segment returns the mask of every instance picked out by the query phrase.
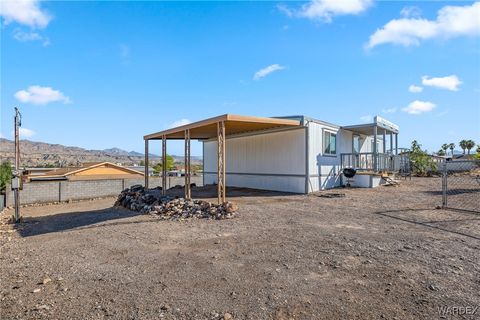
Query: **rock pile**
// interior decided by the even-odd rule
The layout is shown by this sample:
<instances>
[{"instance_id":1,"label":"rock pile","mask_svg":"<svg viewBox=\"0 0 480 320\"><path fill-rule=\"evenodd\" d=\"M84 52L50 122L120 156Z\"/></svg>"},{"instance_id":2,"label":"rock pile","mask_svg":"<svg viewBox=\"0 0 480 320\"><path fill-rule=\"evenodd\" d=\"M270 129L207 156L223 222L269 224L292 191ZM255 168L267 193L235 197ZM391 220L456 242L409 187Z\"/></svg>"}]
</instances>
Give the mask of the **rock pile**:
<instances>
[{"instance_id":1,"label":"rock pile","mask_svg":"<svg viewBox=\"0 0 480 320\"><path fill-rule=\"evenodd\" d=\"M160 218L166 220L180 220L189 218L224 219L228 219L233 217L238 209L237 205L231 202L226 202L222 204L215 204L201 200L187 200L187 199L161 195L161 188L147 189L140 185L135 185L130 188L123 190L115 202L115 206L119 206L142 213L159 215Z\"/></svg>"}]
</instances>

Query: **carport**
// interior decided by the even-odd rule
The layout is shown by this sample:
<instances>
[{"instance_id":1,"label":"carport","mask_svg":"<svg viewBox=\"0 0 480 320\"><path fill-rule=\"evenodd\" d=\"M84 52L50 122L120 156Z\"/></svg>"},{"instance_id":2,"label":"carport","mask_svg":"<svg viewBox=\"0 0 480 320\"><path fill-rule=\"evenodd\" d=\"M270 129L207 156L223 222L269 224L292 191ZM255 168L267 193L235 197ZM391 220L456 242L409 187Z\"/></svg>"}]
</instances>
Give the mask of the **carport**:
<instances>
[{"instance_id":1,"label":"carport","mask_svg":"<svg viewBox=\"0 0 480 320\"><path fill-rule=\"evenodd\" d=\"M190 139L204 140L217 138L217 160L218 202L222 203L226 201L226 170L225 153L226 137L234 135L254 132L258 132L280 128L294 127L302 125L300 121L296 120L277 118L243 116L228 114L218 116L181 126L150 134L144 136L145 144L145 187L148 188L149 183L148 168L149 140L162 140L162 194L166 195L166 179L167 173L166 168L167 140L185 140L185 191L185 198L190 200L191 196L190 178L191 174L190 149Z\"/></svg>"}]
</instances>

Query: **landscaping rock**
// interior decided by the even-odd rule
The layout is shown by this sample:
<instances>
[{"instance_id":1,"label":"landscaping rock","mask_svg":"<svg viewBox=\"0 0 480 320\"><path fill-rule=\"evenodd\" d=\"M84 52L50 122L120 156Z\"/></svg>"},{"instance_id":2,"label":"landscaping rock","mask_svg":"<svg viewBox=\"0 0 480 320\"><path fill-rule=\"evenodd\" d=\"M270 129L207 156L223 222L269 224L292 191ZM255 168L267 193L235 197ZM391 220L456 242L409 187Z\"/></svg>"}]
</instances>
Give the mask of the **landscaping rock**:
<instances>
[{"instance_id":1,"label":"landscaping rock","mask_svg":"<svg viewBox=\"0 0 480 320\"><path fill-rule=\"evenodd\" d=\"M238 206L234 203L230 202L226 202L222 204L215 204L201 200L190 200L182 198L176 198L169 196L165 196L161 194L161 188L147 189L140 185L135 185L122 191L114 205L119 206L135 211L146 214L157 214L161 219L168 220L181 220L191 218L197 218L214 219L219 220L232 218L238 210Z\"/></svg>"}]
</instances>

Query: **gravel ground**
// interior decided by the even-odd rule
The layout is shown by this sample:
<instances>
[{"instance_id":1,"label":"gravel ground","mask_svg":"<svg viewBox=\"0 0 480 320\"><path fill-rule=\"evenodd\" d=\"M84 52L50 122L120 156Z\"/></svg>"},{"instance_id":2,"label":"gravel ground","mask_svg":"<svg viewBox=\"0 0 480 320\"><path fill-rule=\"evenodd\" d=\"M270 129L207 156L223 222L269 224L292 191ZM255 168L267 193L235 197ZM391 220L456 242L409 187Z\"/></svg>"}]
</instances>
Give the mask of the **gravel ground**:
<instances>
[{"instance_id":1,"label":"gravel ground","mask_svg":"<svg viewBox=\"0 0 480 320\"><path fill-rule=\"evenodd\" d=\"M224 319L326 319L437 319L443 317L440 308L464 307L477 308L480 304L480 214L433 209L440 203L440 179L414 179L401 182L400 187L381 187L374 189L337 189L309 195L291 195L243 190L231 190L231 199L239 204L240 209L236 218L219 221L210 220L162 221L152 215L144 215L113 207L114 198L63 204L23 208L24 222L15 231L7 224L0 225L1 319ZM194 190L194 196L208 197L211 189ZM475 314L462 315L457 318L480 319L478 308ZM322 195L342 192L343 198L327 198ZM456 318L453 309L448 309L446 318ZM12 212L8 211L2 216L4 221Z\"/></svg>"}]
</instances>

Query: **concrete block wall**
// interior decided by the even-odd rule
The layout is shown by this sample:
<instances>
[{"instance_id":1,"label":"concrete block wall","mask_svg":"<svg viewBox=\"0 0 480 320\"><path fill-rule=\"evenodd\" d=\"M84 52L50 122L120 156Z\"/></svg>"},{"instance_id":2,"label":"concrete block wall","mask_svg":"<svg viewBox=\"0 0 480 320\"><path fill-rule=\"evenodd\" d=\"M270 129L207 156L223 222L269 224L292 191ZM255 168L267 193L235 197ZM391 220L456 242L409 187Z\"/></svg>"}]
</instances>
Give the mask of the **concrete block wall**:
<instances>
[{"instance_id":1,"label":"concrete block wall","mask_svg":"<svg viewBox=\"0 0 480 320\"><path fill-rule=\"evenodd\" d=\"M79 199L86 199L94 197L102 197L114 195L118 195L122 191L123 187L123 179L113 180L101 180L79 181L62 181L60 185L60 197L58 201L63 201Z\"/></svg>"},{"instance_id":2,"label":"concrete block wall","mask_svg":"<svg viewBox=\"0 0 480 320\"><path fill-rule=\"evenodd\" d=\"M36 182L24 183L23 188L20 192L20 200L21 204L30 204L39 203L58 202L70 200L77 200L118 195L122 190L137 184L144 185L144 178L136 179L119 179L97 180L58 181ZM176 185L184 185L184 177L168 177L167 184L167 189ZM6 206L13 206L14 202L13 192L8 185L6 191ZM163 185L161 177L152 177L149 181L150 188ZM202 176L191 176L191 182L201 187L202 183Z\"/></svg>"},{"instance_id":3,"label":"concrete block wall","mask_svg":"<svg viewBox=\"0 0 480 320\"><path fill-rule=\"evenodd\" d=\"M60 193L60 182L56 181L49 182L27 183L23 183L23 190L20 191L20 202L26 204L35 203L39 203L52 202L59 201ZM13 206L14 202L14 194L9 185L6 188L6 206Z\"/></svg>"}]
</instances>

